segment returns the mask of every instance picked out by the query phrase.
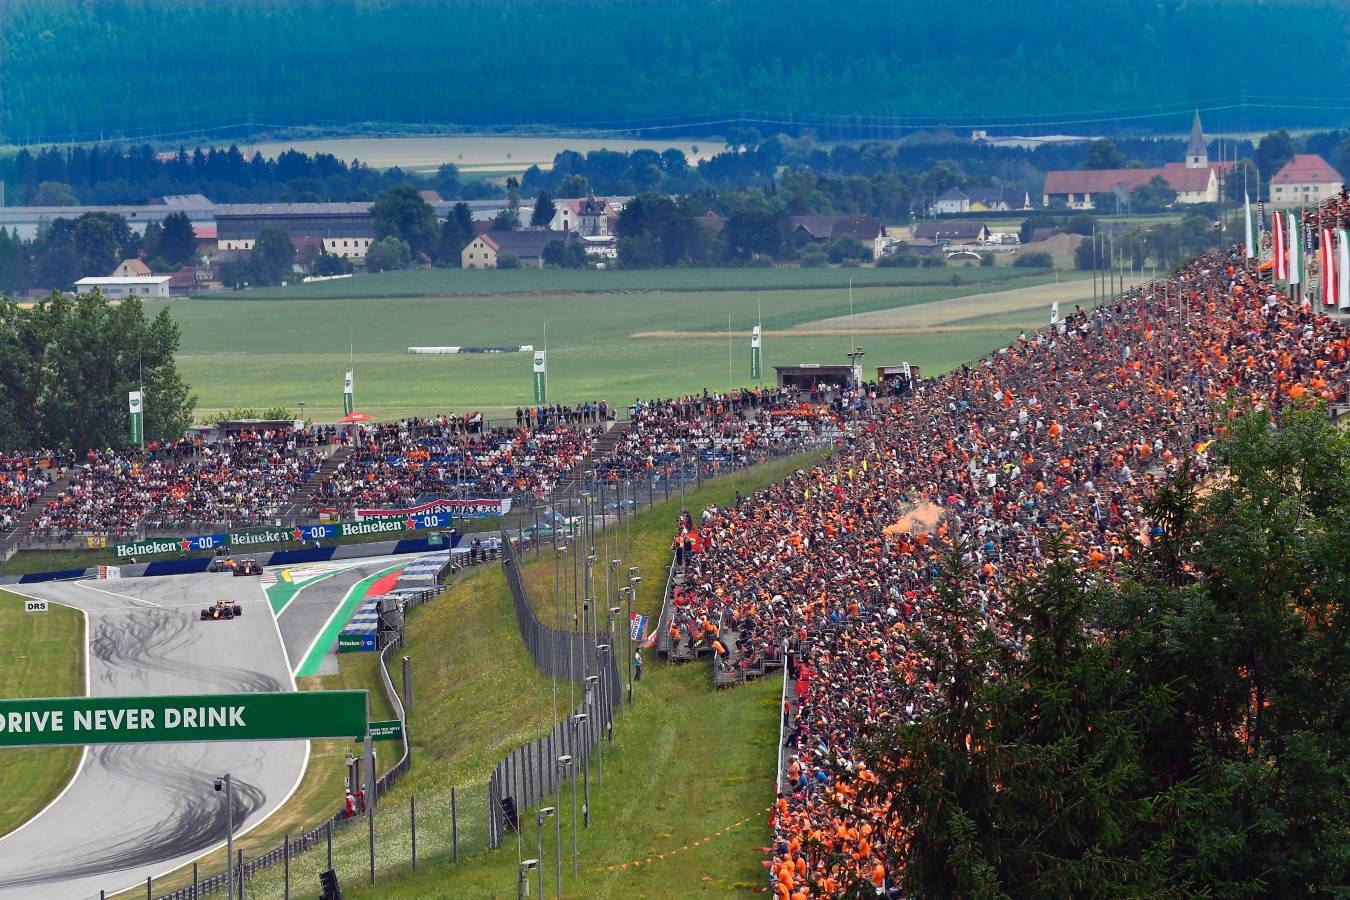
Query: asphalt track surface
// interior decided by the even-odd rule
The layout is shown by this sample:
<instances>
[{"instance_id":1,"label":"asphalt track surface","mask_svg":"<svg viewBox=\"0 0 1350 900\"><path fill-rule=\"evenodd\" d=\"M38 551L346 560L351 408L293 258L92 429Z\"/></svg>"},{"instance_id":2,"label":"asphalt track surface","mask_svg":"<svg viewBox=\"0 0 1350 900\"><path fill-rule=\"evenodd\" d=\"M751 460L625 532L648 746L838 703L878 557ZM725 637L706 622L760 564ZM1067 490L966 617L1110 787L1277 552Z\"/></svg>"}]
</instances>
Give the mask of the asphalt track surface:
<instances>
[{"instance_id":1,"label":"asphalt track surface","mask_svg":"<svg viewBox=\"0 0 1350 900\"><path fill-rule=\"evenodd\" d=\"M98 898L100 889L111 894L167 873L223 843L227 824L223 795L214 791L214 778L229 771L234 783L234 819L236 836L261 823L287 800L301 780L309 757L308 741L236 742L96 746L87 749L68 788L34 818L0 840L0 899ZM258 578L217 574L25 585L14 592L83 609L87 622L87 690L90 696L187 694L294 690L292 673L354 584L392 562L372 560L304 586L275 618ZM240 603L245 614L231 621L199 621L199 610L222 598Z\"/></svg>"}]
</instances>

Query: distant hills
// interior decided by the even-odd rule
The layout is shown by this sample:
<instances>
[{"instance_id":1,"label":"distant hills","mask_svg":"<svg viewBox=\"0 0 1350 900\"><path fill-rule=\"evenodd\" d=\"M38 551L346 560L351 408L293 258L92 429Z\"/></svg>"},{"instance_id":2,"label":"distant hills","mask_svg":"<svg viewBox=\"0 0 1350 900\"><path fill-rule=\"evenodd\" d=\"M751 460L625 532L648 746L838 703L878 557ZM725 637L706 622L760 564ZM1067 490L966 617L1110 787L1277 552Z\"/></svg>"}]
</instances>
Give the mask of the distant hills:
<instances>
[{"instance_id":1,"label":"distant hills","mask_svg":"<svg viewBox=\"0 0 1350 900\"><path fill-rule=\"evenodd\" d=\"M1258 4L1219 0L1041 0L829 0L409 0L5 0L0 5L0 143L228 134L310 125L338 130L359 123L486 127L548 125L601 129L647 127L652 135L721 133L732 119L772 132L812 126L820 136L893 137L919 126L990 127L1008 132L1180 130L1191 107L1200 106L1210 131L1342 125L1350 116L1345 98L1350 80L1347 4L1271 0Z\"/></svg>"}]
</instances>

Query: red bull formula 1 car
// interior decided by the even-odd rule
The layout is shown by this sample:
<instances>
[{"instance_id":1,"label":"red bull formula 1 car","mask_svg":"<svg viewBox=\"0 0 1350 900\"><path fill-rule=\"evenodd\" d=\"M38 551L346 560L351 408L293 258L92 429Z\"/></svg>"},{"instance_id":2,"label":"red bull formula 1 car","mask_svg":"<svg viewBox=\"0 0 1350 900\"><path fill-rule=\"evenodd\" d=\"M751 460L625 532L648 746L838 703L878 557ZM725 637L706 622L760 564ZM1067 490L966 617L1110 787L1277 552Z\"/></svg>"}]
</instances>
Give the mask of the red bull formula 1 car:
<instances>
[{"instance_id":1,"label":"red bull formula 1 car","mask_svg":"<svg viewBox=\"0 0 1350 900\"><path fill-rule=\"evenodd\" d=\"M212 606L201 610L200 620L228 620L242 616L242 609L239 604L221 599Z\"/></svg>"},{"instance_id":2,"label":"red bull formula 1 car","mask_svg":"<svg viewBox=\"0 0 1350 900\"><path fill-rule=\"evenodd\" d=\"M240 576L259 576L263 574L263 568L254 558L245 558L238 560L232 568L232 574L237 577Z\"/></svg>"}]
</instances>

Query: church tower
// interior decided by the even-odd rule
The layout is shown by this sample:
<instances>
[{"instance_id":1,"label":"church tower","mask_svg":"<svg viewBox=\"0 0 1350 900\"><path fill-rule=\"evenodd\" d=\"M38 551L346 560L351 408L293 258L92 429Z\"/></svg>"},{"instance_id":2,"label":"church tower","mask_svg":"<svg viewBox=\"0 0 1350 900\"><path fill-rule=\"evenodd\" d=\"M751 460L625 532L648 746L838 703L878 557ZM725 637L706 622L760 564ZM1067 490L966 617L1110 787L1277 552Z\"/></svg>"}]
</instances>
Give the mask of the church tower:
<instances>
[{"instance_id":1,"label":"church tower","mask_svg":"<svg viewBox=\"0 0 1350 900\"><path fill-rule=\"evenodd\" d=\"M1207 151L1198 110L1195 110L1188 146L1186 152L1185 167L1189 169L1203 169L1209 166Z\"/></svg>"}]
</instances>

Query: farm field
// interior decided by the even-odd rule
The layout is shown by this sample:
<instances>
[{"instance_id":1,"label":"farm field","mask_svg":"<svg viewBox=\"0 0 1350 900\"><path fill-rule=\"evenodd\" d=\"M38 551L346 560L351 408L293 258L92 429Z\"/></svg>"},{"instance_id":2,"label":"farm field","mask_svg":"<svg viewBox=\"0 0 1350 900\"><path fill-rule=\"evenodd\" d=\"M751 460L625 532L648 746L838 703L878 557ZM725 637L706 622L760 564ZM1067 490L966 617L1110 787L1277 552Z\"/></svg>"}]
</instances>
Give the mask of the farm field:
<instances>
[{"instance_id":1,"label":"farm field","mask_svg":"<svg viewBox=\"0 0 1350 900\"><path fill-rule=\"evenodd\" d=\"M846 288L851 281L855 286L927 286L950 285L955 275L963 284L1012 282L1045 274L1045 270L1003 267L977 269L964 267L920 269L886 268L785 268L676 268L645 270L584 270L523 268L510 270L423 269L358 276L349 279L199 295L199 299L216 301L259 300L378 299L398 297L471 296L538 293L561 294L620 292L698 292L720 290L784 290L818 288Z\"/></svg>"},{"instance_id":2,"label":"farm field","mask_svg":"<svg viewBox=\"0 0 1350 900\"><path fill-rule=\"evenodd\" d=\"M810 289L618 293L342 299L313 302L225 299L169 301L182 332L178 367L198 395L198 415L236 407L305 406L305 415L321 422L340 418L342 373L354 367L357 408L380 419L478 408L498 416L533 400L529 354L408 355L408 345L543 345L547 325L550 400L569 403L593 398L627 406L632 400L750 384L747 341L762 305L764 329L772 333L850 312L846 287ZM1001 328L908 334L891 329L857 337L865 350L864 367L909 361L932 373L961 364L1013 338L1021 329L1011 322ZM860 287L853 290L856 313L911 307L998 291L1008 282L1024 288L1047 282L1044 274L976 285L991 270L937 270L968 280L964 285ZM833 333L775 334L764 343L764 380L772 382L774 364L845 361L850 335L840 328ZM662 332L698 332L698 341L671 336ZM957 303L950 308L951 318L970 318ZM1014 310L1032 303L1019 293Z\"/></svg>"},{"instance_id":3,"label":"farm field","mask_svg":"<svg viewBox=\"0 0 1350 900\"><path fill-rule=\"evenodd\" d=\"M691 165L724 149L721 138L667 140L651 141L615 138L602 139L559 136L465 135L455 136L342 137L287 141L264 141L241 147L245 152L256 151L271 159L290 148L307 154L330 153L345 161L357 159L377 169L399 168L417 172L433 171L442 163L453 163L464 173L502 173L521 172L533 165L550 170L555 155L566 149L583 154L600 149L629 152L639 149L652 149L659 153L671 147L683 151Z\"/></svg>"}]
</instances>

